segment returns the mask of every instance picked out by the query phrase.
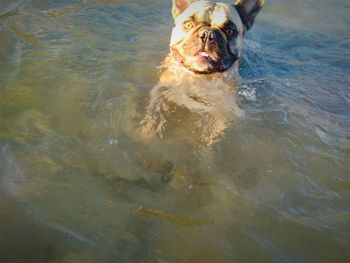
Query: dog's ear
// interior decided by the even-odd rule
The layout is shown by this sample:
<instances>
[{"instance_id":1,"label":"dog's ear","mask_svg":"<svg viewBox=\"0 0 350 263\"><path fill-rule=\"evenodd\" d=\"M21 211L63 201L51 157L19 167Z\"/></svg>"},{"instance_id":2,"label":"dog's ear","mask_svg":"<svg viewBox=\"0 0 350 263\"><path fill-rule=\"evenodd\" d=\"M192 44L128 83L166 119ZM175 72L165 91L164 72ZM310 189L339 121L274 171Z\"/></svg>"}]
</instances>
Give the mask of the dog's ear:
<instances>
[{"instance_id":1,"label":"dog's ear","mask_svg":"<svg viewBox=\"0 0 350 263\"><path fill-rule=\"evenodd\" d=\"M265 0L237 0L235 4L234 5L238 12L245 28L245 30L249 30L253 24L256 16L259 12L262 7L264 6Z\"/></svg>"},{"instance_id":2,"label":"dog's ear","mask_svg":"<svg viewBox=\"0 0 350 263\"><path fill-rule=\"evenodd\" d=\"M188 6L194 2L198 1L196 0L172 0L173 4L172 9L172 14L174 18L181 14Z\"/></svg>"}]
</instances>

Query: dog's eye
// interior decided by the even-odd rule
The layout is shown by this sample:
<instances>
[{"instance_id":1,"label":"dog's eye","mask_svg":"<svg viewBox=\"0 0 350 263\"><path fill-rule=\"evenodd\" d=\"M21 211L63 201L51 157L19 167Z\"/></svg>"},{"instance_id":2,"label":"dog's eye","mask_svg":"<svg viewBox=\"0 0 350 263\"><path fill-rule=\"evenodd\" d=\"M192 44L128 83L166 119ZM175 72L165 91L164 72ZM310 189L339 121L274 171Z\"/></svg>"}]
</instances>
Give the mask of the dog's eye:
<instances>
[{"instance_id":1,"label":"dog's eye","mask_svg":"<svg viewBox=\"0 0 350 263\"><path fill-rule=\"evenodd\" d=\"M183 26L186 31L188 31L192 29L194 25L193 26L193 22L189 21L188 21L184 23Z\"/></svg>"},{"instance_id":2,"label":"dog's eye","mask_svg":"<svg viewBox=\"0 0 350 263\"><path fill-rule=\"evenodd\" d=\"M235 34L236 32L233 28L229 27L225 30L225 32L227 36L231 36Z\"/></svg>"}]
</instances>

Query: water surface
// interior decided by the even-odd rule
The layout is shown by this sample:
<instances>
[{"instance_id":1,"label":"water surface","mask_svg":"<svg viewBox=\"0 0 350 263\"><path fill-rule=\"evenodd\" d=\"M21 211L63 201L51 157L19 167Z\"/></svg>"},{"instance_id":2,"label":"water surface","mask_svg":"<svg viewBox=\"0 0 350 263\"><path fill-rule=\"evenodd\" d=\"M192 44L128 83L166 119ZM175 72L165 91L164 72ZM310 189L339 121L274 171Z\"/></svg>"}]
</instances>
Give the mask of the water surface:
<instances>
[{"instance_id":1,"label":"water surface","mask_svg":"<svg viewBox=\"0 0 350 263\"><path fill-rule=\"evenodd\" d=\"M168 52L168 44L172 25L170 1L152 0L140 1L118 0L65 1L34 0L30 1L2 1L0 7L0 262L268 262L350 262L350 58L349 1L274 0L268 1L252 30L247 34L243 59L240 69L241 80L237 94L240 108L245 111L245 117L233 123L224 133L209 154L203 154L178 140L162 140L149 144L138 141L131 135L144 113L149 91L157 84L158 72L157 67Z\"/></svg>"}]
</instances>

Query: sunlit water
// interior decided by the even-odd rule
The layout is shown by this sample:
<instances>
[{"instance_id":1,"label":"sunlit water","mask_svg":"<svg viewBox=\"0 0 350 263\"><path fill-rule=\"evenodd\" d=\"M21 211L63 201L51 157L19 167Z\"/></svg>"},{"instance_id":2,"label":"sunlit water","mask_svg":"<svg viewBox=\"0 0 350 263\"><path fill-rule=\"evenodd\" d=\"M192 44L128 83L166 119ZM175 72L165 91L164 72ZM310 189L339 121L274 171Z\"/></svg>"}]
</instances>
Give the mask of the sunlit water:
<instances>
[{"instance_id":1,"label":"sunlit water","mask_svg":"<svg viewBox=\"0 0 350 263\"><path fill-rule=\"evenodd\" d=\"M252 30L247 34L244 56L240 69L241 80L237 94L240 108L245 111L245 117L231 124L209 153L204 154L175 139L144 143L132 135L145 110L149 92L158 80L157 67L166 56L172 23L170 1L155 0L137 1L120 0L62 1L37 0L21 1L0 0L0 262L220 262L350 262L350 33L350 5L348 0L323 1L268 1Z\"/></svg>"}]
</instances>

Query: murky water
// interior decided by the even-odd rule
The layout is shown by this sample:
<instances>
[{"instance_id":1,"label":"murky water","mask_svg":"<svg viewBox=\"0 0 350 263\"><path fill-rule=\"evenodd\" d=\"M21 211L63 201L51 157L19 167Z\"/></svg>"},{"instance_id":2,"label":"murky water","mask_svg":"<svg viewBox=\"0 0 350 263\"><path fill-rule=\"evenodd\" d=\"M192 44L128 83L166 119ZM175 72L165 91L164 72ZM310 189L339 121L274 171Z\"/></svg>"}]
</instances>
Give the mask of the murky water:
<instances>
[{"instance_id":1,"label":"murky water","mask_svg":"<svg viewBox=\"0 0 350 263\"><path fill-rule=\"evenodd\" d=\"M246 117L232 123L209 153L204 154L184 142L170 139L144 143L132 135L145 110L149 91L158 82L157 67L166 55L172 22L169 1L154 0L138 1L121 0L61 1L38 0L26 1L0 0L0 13L0 262L254 262L350 262L350 33L349 1L274 0L268 1L256 24L247 36L245 52L240 71L242 77L238 94L239 105Z\"/></svg>"}]
</instances>

